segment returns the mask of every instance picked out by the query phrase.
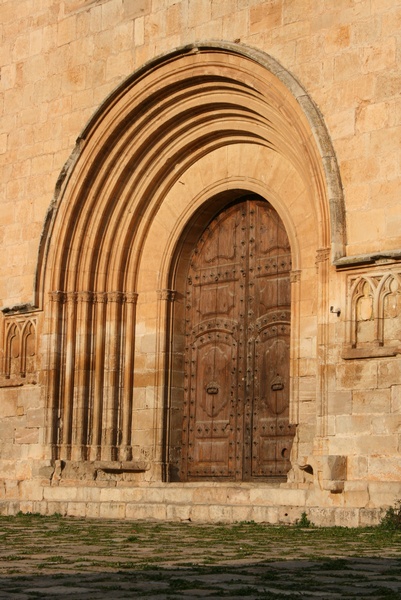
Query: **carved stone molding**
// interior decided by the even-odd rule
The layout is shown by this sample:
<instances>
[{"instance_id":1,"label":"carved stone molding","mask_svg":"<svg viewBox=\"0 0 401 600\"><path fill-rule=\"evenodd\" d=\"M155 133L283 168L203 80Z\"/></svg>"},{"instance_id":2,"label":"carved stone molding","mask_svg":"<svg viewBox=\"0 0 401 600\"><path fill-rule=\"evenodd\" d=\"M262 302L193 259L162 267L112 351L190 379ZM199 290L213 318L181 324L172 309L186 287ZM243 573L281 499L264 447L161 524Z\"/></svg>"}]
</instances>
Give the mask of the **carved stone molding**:
<instances>
[{"instance_id":1,"label":"carved stone molding","mask_svg":"<svg viewBox=\"0 0 401 600\"><path fill-rule=\"evenodd\" d=\"M129 292L125 293L125 302L128 303L137 304L138 297L138 293L134 292Z\"/></svg>"},{"instance_id":2,"label":"carved stone molding","mask_svg":"<svg viewBox=\"0 0 401 600\"><path fill-rule=\"evenodd\" d=\"M72 291L68 292L64 291L53 291L49 293L50 301L58 303L74 303L78 302L99 303L115 302L120 304L127 303L136 303L139 295L135 292L127 292L127 293L119 291L101 292L87 291L83 290L81 291Z\"/></svg>"},{"instance_id":3,"label":"carved stone molding","mask_svg":"<svg viewBox=\"0 0 401 600\"><path fill-rule=\"evenodd\" d=\"M110 302L114 302L118 304L123 304L125 297L124 293L119 291L114 291L112 292L108 292L107 295L107 301Z\"/></svg>"},{"instance_id":4,"label":"carved stone molding","mask_svg":"<svg viewBox=\"0 0 401 600\"><path fill-rule=\"evenodd\" d=\"M135 326L135 307L138 297L136 292L79 290L75 291L52 291L49 299L56 304L55 312L59 313L57 338L57 353L48 374L51 414L51 428L50 433L54 456L64 460L114 459L129 460L132 455L131 439L132 431L132 373L134 358ZM117 428L113 415L118 415L117 420L121 428Z\"/></svg>"},{"instance_id":5,"label":"carved stone molding","mask_svg":"<svg viewBox=\"0 0 401 600\"><path fill-rule=\"evenodd\" d=\"M95 292L94 294L93 301L96 303L101 303L99 304L106 303L107 303L107 293L105 292Z\"/></svg>"},{"instance_id":6,"label":"carved stone molding","mask_svg":"<svg viewBox=\"0 0 401 600\"><path fill-rule=\"evenodd\" d=\"M66 293L62 291L53 291L49 292L49 297L51 301L51 302L60 303L64 303L66 298Z\"/></svg>"},{"instance_id":7,"label":"carved stone molding","mask_svg":"<svg viewBox=\"0 0 401 600\"><path fill-rule=\"evenodd\" d=\"M80 298L78 298L78 292L66 292L65 299L65 301L69 304L76 304Z\"/></svg>"},{"instance_id":8,"label":"carved stone molding","mask_svg":"<svg viewBox=\"0 0 401 600\"><path fill-rule=\"evenodd\" d=\"M394 356L401 352L401 269L379 270L373 269L360 273L349 274L347 284L347 333L346 343L342 353L344 359Z\"/></svg>"},{"instance_id":9,"label":"carved stone molding","mask_svg":"<svg viewBox=\"0 0 401 600\"><path fill-rule=\"evenodd\" d=\"M171 301L175 301L176 291L167 289L157 290L158 300Z\"/></svg>"},{"instance_id":10,"label":"carved stone molding","mask_svg":"<svg viewBox=\"0 0 401 600\"><path fill-rule=\"evenodd\" d=\"M82 292L77 292L76 297L78 302L85 302L92 303L94 300L94 292L86 291L80 291Z\"/></svg>"},{"instance_id":11,"label":"carved stone molding","mask_svg":"<svg viewBox=\"0 0 401 600\"><path fill-rule=\"evenodd\" d=\"M301 278L301 270L295 270L290 272L290 282L292 283L296 283L300 282Z\"/></svg>"},{"instance_id":12,"label":"carved stone molding","mask_svg":"<svg viewBox=\"0 0 401 600\"><path fill-rule=\"evenodd\" d=\"M401 252L400 248L395 250L385 251L359 255L347 256L337 259L334 263L337 269L346 269L355 268L363 266L364 267L377 266L387 264L393 264L401 261Z\"/></svg>"},{"instance_id":13,"label":"carved stone molding","mask_svg":"<svg viewBox=\"0 0 401 600\"><path fill-rule=\"evenodd\" d=\"M8 381L12 381L14 385L20 385L26 383L34 383L36 368L36 358L37 352L36 348L37 332L37 317L32 315L21 316L15 315L6 316L4 323L3 342L3 362L1 371L1 375Z\"/></svg>"},{"instance_id":14,"label":"carved stone molding","mask_svg":"<svg viewBox=\"0 0 401 600\"><path fill-rule=\"evenodd\" d=\"M329 248L322 248L317 250L316 255L316 264L322 262L328 261L330 257L331 249Z\"/></svg>"}]
</instances>

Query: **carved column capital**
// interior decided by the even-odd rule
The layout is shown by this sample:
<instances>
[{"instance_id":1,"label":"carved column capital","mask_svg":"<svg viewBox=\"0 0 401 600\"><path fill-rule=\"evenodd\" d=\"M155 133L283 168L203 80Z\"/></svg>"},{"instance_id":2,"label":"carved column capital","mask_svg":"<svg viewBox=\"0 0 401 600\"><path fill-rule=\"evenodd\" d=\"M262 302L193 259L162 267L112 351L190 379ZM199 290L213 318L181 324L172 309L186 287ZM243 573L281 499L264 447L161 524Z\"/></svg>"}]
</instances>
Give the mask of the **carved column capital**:
<instances>
[{"instance_id":1,"label":"carved column capital","mask_svg":"<svg viewBox=\"0 0 401 600\"><path fill-rule=\"evenodd\" d=\"M125 298L124 292L118 291L107 292L107 301L116 303L121 304L124 302Z\"/></svg>"},{"instance_id":2,"label":"carved column capital","mask_svg":"<svg viewBox=\"0 0 401 600\"><path fill-rule=\"evenodd\" d=\"M107 303L107 293L105 292L94 292L94 302L96 303L100 303L102 304Z\"/></svg>"},{"instance_id":3,"label":"carved column capital","mask_svg":"<svg viewBox=\"0 0 401 600\"><path fill-rule=\"evenodd\" d=\"M301 276L301 270L294 270L290 272L290 282L292 283L296 283L300 282Z\"/></svg>"},{"instance_id":4,"label":"carved column capital","mask_svg":"<svg viewBox=\"0 0 401 600\"><path fill-rule=\"evenodd\" d=\"M316 264L329 260L330 256L331 249L327 247L328 248L321 248L316 251Z\"/></svg>"},{"instance_id":5,"label":"carved column capital","mask_svg":"<svg viewBox=\"0 0 401 600\"><path fill-rule=\"evenodd\" d=\"M66 292L65 297L66 295L66 297L65 301L70 304L74 304L78 302L78 292L72 291L74 292Z\"/></svg>"},{"instance_id":6,"label":"carved column capital","mask_svg":"<svg viewBox=\"0 0 401 600\"><path fill-rule=\"evenodd\" d=\"M79 291L81 292L77 292L77 298L79 302L88 302L92 303L94 300L94 292L88 291Z\"/></svg>"},{"instance_id":7,"label":"carved column capital","mask_svg":"<svg viewBox=\"0 0 401 600\"><path fill-rule=\"evenodd\" d=\"M158 297L158 299L166 301L171 301L171 302L175 300L176 292L175 290L163 289L157 291Z\"/></svg>"},{"instance_id":8,"label":"carved column capital","mask_svg":"<svg viewBox=\"0 0 401 600\"><path fill-rule=\"evenodd\" d=\"M50 302L63 303L66 301L66 293L63 291L52 291L50 292L49 293Z\"/></svg>"},{"instance_id":9,"label":"carved column capital","mask_svg":"<svg viewBox=\"0 0 401 600\"><path fill-rule=\"evenodd\" d=\"M129 292L125 293L125 302L128 303L137 304L138 297L138 293L134 292Z\"/></svg>"}]
</instances>

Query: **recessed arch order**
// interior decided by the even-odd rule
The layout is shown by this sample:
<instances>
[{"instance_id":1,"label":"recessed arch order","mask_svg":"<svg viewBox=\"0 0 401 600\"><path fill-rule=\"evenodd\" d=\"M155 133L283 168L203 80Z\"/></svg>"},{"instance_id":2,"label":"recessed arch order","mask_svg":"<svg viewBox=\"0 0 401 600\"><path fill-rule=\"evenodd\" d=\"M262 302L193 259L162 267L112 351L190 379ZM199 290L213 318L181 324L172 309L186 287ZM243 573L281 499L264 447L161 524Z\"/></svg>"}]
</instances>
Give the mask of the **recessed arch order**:
<instances>
[{"instance_id":1,"label":"recessed arch order","mask_svg":"<svg viewBox=\"0 0 401 600\"><path fill-rule=\"evenodd\" d=\"M331 248L332 261L344 255L346 236L342 189L336 160L324 122L312 100L292 75L267 54L240 45L224 43L199 43L160 57L135 72L108 97L88 123L60 177L42 237L35 290L37 304L49 314L45 329L51 344L48 369L50 444L56 448L55 455L66 458L131 459L152 431L162 430L160 390L165 384L165 335L169 319L164 303L171 285L171 266L189 223L205 208L207 214L217 213L222 203L245 191L265 198L279 214L288 234L295 271L314 265L317 250ZM134 401L132 365L135 357L138 366L137 393ZM149 451L156 453L161 437L156 432ZM139 434L133 443L133 421Z\"/></svg>"}]
</instances>

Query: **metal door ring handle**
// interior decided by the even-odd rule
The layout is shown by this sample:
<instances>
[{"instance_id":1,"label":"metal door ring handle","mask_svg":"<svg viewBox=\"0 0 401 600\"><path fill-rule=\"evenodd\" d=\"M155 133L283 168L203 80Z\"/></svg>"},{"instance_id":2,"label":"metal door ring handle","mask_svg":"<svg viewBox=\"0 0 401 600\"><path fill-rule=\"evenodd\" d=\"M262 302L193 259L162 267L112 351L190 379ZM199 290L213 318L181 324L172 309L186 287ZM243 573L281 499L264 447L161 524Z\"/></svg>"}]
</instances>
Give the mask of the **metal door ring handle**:
<instances>
[{"instance_id":1,"label":"metal door ring handle","mask_svg":"<svg viewBox=\"0 0 401 600\"><path fill-rule=\"evenodd\" d=\"M212 382L214 383L209 383L206 387L206 392L210 395L214 395L218 394L219 390L219 386L216 383Z\"/></svg>"}]
</instances>

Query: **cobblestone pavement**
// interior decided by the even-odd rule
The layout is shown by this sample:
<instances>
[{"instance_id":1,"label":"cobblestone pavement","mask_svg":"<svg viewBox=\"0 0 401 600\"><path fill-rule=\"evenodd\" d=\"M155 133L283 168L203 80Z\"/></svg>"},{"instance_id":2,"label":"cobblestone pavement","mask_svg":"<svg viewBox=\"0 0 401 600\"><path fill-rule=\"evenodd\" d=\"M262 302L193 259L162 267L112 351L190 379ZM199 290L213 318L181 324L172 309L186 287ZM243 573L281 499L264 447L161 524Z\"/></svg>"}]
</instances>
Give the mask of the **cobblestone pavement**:
<instances>
[{"instance_id":1,"label":"cobblestone pavement","mask_svg":"<svg viewBox=\"0 0 401 600\"><path fill-rule=\"evenodd\" d=\"M228 525L203 525L187 523L159 523L92 520L32 515L21 515L14 517L0 517L0 600L21 600L70 598L74 600L103 600L136 598L157 599L221 598L312 599L401 599L401 532L380 529L308 528L247 523Z\"/></svg>"}]
</instances>

